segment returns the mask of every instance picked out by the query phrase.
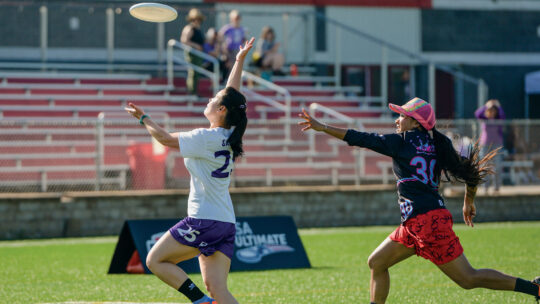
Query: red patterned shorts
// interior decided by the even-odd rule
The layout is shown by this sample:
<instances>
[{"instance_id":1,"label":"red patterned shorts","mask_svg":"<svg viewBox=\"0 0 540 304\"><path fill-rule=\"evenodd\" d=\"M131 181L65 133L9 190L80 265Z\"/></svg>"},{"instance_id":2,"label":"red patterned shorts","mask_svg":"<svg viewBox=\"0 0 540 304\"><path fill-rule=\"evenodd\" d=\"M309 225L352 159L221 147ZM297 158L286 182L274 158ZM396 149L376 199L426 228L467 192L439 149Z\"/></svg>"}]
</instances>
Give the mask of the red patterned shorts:
<instances>
[{"instance_id":1,"label":"red patterned shorts","mask_svg":"<svg viewBox=\"0 0 540 304\"><path fill-rule=\"evenodd\" d=\"M459 241L452 228L453 222L451 213L446 209L436 209L407 220L403 223L389 236L392 241L398 242L410 248L414 248L417 255L429 260L438 266L449 262L457 258L463 253L463 249Z\"/></svg>"}]
</instances>

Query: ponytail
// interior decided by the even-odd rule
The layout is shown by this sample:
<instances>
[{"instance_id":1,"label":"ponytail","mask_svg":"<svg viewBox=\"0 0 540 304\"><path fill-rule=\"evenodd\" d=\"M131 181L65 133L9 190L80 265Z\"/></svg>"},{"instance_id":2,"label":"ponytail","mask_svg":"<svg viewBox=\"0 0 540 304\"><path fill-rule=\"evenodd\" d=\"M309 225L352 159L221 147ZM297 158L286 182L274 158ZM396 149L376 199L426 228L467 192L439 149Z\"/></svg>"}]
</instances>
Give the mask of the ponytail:
<instances>
[{"instance_id":1,"label":"ponytail","mask_svg":"<svg viewBox=\"0 0 540 304\"><path fill-rule=\"evenodd\" d=\"M434 128L432 129L433 137L436 153L437 163L440 169L436 172L443 172L448 181L458 181L466 184L470 186L476 186L482 183L486 175L494 173L493 169L489 162L497 153L500 148L491 151L482 158L480 160L480 150L478 141L472 146L469 149L469 154L468 158L461 157L454 148L450 139L446 136Z\"/></svg>"},{"instance_id":2,"label":"ponytail","mask_svg":"<svg viewBox=\"0 0 540 304\"><path fill-rule=\"evenodd\" d=\"M227 141L230 145L233 152L233 160L244 154L242 139L246 129L248 121L246 111L247 111L246 100L243 94L231 87L225 87L221 102L227 109L227 113L225 119L226 124L230 127L234 126L235 127L232 133L229 137Z\"/></svg>"}]
</instances>

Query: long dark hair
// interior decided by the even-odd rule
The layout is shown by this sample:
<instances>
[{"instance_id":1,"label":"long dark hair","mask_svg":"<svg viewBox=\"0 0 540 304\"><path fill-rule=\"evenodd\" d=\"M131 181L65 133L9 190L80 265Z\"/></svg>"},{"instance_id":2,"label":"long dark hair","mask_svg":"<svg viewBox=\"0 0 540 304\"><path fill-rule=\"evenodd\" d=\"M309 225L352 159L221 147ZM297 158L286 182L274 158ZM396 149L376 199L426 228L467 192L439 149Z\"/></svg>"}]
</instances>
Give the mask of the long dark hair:
<instances>
[{"instance_id":1,"label":"long dark hair","mask_svg":"<svg viewBox=\"0 0 540 304\"><path fill-rule=\"evenodd\" d=\"M237 90L231 87L226 87L222 96L220 105L224 105L227 109L227 113L225 117L225 123L230 127L235 126L235 128L231 135L229 136L228 141L233 151L233 160L244 154L243 147L242 138L247 126L248 119L246 113L247 108L245 96Z\"/></svg>"},{"instance_id":2,"label":"long dark hair","mask_svg":"<svg viewBox=\"0 0 540 304\"><path fill-rule=\"evenodd\" d=\"M439 167L442 171L448 181L456 181L465 183L469 186L476 186L482 183L487 175L494 173L493 169L489 162L497 153L500 148L491 151L480 159L480 150L478 140L469 149L469 153L468 158L462 156L455 150L451 141L452 140L434 128L432 129L437 161ZM442 172L438 170L436 172Z\"/></svg>"}]
</instances>

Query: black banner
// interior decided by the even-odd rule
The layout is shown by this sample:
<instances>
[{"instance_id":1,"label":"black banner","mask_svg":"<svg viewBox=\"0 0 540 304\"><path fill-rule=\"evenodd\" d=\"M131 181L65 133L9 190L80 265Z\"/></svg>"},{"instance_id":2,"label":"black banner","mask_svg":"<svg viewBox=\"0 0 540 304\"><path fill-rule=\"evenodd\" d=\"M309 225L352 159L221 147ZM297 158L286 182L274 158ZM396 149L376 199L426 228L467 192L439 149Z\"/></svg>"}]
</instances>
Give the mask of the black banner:
<instances>
[{"instance_id":1,"label":"black banner","mask_svg":"<svg viewBox=\"0 0 540 304\"><path fill-rule=\"evenodd\" d=\"M310 264L302 243L298 235L296 226L291 216L267 216L263 217L238 217L236 226L235 250L231 264L231 271L257 270L296 268L311 268ZM162 219L160 220L129 220L124 223L109 269L109 273L127 273L129 268L131 273L143 272L150 273L144 262L150 249L166 231L177 223L180 219ZM200 272L197 257L177 264L188 273ZM132 271L132 269L139 269L139 271Z\"/></svg>"}]
</instances>

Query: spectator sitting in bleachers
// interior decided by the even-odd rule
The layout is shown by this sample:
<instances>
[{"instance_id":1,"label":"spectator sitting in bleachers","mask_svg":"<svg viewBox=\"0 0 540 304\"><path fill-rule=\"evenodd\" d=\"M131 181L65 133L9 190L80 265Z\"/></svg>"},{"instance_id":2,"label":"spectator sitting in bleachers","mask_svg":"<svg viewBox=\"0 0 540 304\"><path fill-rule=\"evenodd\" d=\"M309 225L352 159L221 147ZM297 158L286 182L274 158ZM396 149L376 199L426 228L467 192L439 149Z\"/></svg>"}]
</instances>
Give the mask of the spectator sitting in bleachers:
<instances>
[{"instance_id":1,"label":"spectator sitting in bleachers","mask_svg":"<svg viewBox=\"0 0 540 304\"><path fill-rule=\"evenodd\" d=\"M284 56L280 53L278 51L280 44L275 41L275 34L273 28L266 26L262 29L260 38L257 43L255 51L253 55L253 60L256 66L263 70L261 74L263 78L268 79L270 75L283 75L281 69L284 63Z\"/></svg>"},{"instance_id":2,"label":"spectator sitting in bleachers","mask_svg":"<svg viewBox=\"0 0 540 304\"><path fill-rule=\"evenodd\" d=\"M203 47L204 52L216 58L219 63L219 67L220 77L224 79L226 77L225 58L221 53L219 46L218 36L215 29L212 27L207 30ZM209 71L213 71L213 63L207 60L203 61L203 67Z\"/></svg>"}]
</instances>

